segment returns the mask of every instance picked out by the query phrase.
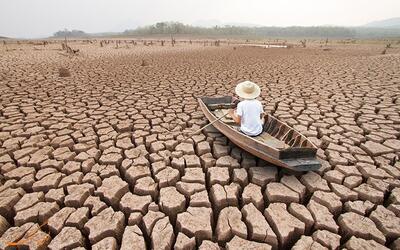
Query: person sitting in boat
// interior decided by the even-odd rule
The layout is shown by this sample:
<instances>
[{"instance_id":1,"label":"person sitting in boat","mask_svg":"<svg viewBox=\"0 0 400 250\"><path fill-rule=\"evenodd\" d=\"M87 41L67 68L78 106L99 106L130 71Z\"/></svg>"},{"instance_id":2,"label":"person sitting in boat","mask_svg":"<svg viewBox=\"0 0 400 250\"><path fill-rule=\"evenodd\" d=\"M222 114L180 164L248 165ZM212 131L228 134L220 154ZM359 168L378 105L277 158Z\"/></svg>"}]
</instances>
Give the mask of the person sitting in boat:
<instances>
[{"instance_id":1,"label":"person sitting in boat","mask_svg":"<svg viewBox=\"0 0 400 250\"><path fill-rule=\"evenodd\" d=\"M262 119L263 113L263 109L262 105L260 101L256 99L260 94L260 87L253 82L249 81L245 81L238 84L235 89L236 94L242 99L237 105L236 112L232 109L228 111L233 120L238 124L240 124L240 131L245 134L249 136L256 136L260 135L263 131L263 124Z\"/></svg>"}]
</instances>

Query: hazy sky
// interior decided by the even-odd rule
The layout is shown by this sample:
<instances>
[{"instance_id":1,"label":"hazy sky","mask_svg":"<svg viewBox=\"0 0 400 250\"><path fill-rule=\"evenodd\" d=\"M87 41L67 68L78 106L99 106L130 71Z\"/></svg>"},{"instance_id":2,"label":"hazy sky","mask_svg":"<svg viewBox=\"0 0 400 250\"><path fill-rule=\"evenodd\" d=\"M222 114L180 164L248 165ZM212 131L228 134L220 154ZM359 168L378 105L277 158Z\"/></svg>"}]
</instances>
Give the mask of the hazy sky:
<instances>
[{"instance_id":1,"label":"hazy sky","mask_svg":"<svg viewBox=\"0 0 400 250\"><path fill-rule=\"evenodd\" d=\"M362 25L371 21L395 17L400 17L400 0L285 0L146 0L0 0L0 36L32 38L49 36L56 31L64 28L81 30L88 32L121 31L141 25L151 24L158 21L179 21L190 24L205 20L217 20L221 22L236 23L246 23L270 26L281 26L300 25L305 26L330 24L349 26Z\"/></svg>"}]
</instances>

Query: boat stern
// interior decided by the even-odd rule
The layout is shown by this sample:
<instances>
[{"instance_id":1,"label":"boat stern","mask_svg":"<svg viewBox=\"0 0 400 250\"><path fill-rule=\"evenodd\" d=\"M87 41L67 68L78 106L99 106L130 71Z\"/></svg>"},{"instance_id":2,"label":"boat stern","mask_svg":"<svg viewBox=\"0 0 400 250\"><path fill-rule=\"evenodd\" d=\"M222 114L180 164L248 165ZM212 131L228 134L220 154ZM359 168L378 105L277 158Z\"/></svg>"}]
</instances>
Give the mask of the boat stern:
<instances>
[{"instance_id":1,"label":"boat stern","mask_svg":"<svg viewBox=\"0 0 400 250\"><path fill-rule=\"evenodd\" d=\"M288 167L290 169L297 171L311 171L318 170L321 166L321 162L317 159L314 157L312 158L300 158L282 159L282 160Z\"/></svg>"}]
</instances>

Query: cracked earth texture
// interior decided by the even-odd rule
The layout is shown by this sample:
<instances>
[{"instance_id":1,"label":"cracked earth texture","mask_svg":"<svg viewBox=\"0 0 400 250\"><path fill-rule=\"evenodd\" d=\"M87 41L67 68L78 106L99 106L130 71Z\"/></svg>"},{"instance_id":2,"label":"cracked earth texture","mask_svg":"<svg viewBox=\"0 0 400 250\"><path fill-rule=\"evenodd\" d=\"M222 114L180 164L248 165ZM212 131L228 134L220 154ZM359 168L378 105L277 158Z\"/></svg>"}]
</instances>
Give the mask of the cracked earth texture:
<instances>
[{"instance_id":1,"label":"cracked earth texture","mask_svg":"<svg viewBox=\"0 0 400 250\"><path fill-rule=\"evenodd\" d=\"M81 50L77 56L67 56L59 51L60 43L51 43L46 46L27 44L0 45L0 249L12 243L34 249L189 249L340 249L400 249L400 63L400 49L394 48L381 56L381 45L334 45L330 51L320 47L267 49L226 46L217 47L178 43L175 47L163 46L124 45L116 49L112 43L100 48L99 44L76 41L68 45ZM212 127L184 143L179 141L183 133L196 130L207 123L195 99L204 95L232 95L236 82L249 79L261 85L261 97L265 110L304 133L319 147L318 156L322 163L321 169L314 172L296 174L285 171L252 156L238 148ZM60 77L60 68L68 69L70 74Z\"/></svg>"}]
</instances>

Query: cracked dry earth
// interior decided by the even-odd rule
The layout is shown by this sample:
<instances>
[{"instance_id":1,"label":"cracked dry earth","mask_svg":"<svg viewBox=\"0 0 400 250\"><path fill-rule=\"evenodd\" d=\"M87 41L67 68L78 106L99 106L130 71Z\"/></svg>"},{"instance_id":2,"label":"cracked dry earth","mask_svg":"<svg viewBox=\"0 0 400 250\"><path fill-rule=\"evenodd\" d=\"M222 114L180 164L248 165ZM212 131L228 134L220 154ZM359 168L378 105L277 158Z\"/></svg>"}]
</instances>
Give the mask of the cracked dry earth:
<instances>
[{"instance_id":1,"label":"cracked dry earth","mask_svg":"<svg viewBox=\"0 0 400 250\"><path fill-rule=\"evenodd\" d=\"M0 250L12 243L34 249L333 249L400 249L400 244L400 139L400 58L398 49L391 49L390 55L380 55L381 48L374 45L339 45L327 52L318 47L285 49L233 48L229 46L211 47L179 44L175 47L141 46L120 49L76 42L70 46L80 49L81 54L70 58L58 53L59 43L39 49L30 45L13 45L15 50L0 49L0 163L1 175L0 198ZM224 136L211 128L183 143L178 143L182 132L194 131L207 123L196 101L198 96L232 94L236 82L249 78L262 86L261 96L265 109L305 134L319 147L318 155L322 163L321 170L300 174L289 173L252 156L231 144ZM71 77L58 77L60 67L69 68ZM141 59L148 61L148 66L140 67Z\"/></svg>"}]
</instances>

